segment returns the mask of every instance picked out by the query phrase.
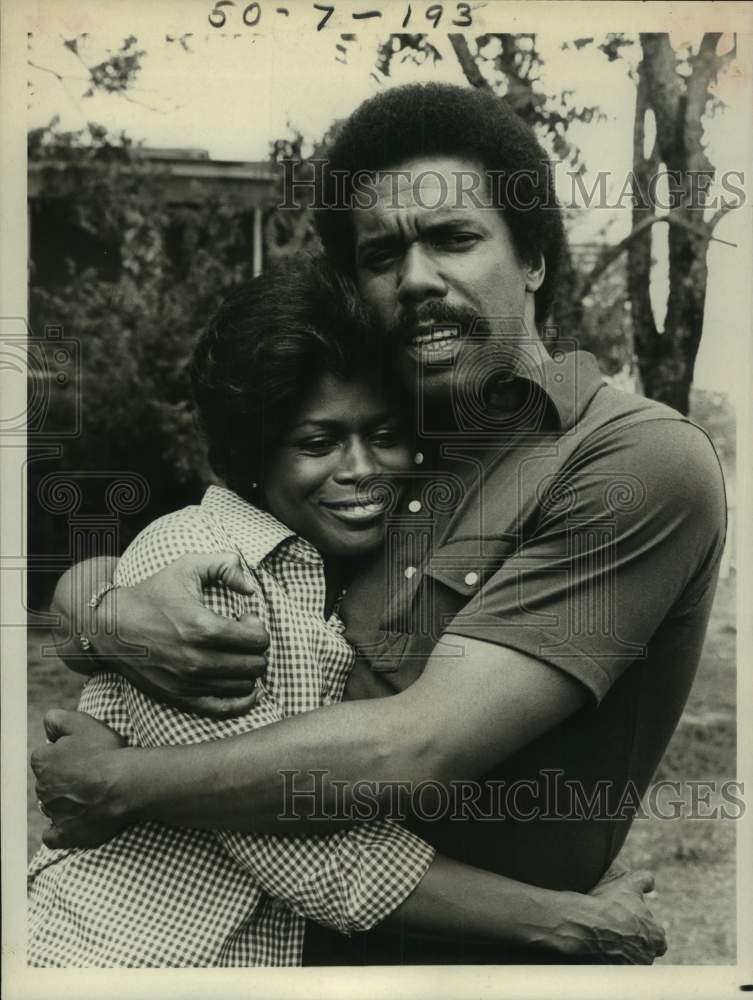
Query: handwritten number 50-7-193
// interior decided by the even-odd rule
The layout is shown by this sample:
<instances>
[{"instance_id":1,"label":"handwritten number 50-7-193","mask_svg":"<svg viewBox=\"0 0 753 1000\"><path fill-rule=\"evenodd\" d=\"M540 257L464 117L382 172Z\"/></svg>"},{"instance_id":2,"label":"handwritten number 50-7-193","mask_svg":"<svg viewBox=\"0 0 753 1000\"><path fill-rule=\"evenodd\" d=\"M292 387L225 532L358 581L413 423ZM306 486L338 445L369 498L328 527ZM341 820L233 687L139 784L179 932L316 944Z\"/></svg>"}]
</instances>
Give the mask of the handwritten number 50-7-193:
<instances>
[{"instance_id":1,"label":"handwritten number 50-7-193","mask_svg":"<svg viewBox=\"0 0 753 1000\"><path fill-rule=\"evenodd\" d=\"M263 10L261 2L254 2L244 5L233 0L217 0L207 18L211 27L218 29L225 27L232 12L226 8L234 8L239 11L242 23L247 27L255 27L261 22ZM414 27L424 25L426 21L435 29L439 27L445 15L445 4L434 3L425 8L422 15L414 10L412 4L408 3L404 10L401 27L406 29L411 23ZM448 5L447 18L444 23L456 27L464 28L472 26L472 15L470 3L461 2ZM321 32L336 10L335 4L313 3L311 7L312 15L311 27ZM350 12L351 20L364 21L383 17L383 11L377 7L367 8L364 3L364 9ZM290 7L269 3L267 8L272 15L290 16Z\"/></svg>"}]
</instances>

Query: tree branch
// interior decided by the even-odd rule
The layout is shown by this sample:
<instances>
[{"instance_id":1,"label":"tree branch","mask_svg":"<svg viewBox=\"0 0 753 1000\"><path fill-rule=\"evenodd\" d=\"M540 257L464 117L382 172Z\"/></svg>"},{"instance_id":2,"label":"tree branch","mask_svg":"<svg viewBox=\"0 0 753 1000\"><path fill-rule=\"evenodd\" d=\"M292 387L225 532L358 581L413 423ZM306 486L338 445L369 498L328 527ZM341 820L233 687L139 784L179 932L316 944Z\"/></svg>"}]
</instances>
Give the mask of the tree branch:
<instances>
[{"instance_id":1,"label":"tree branch","mask_svg":"<svg viewBox=\"0 0 753 1000\"><path fill-rule=\"evenodd\" d=\"M589 293L596 282L612 263L617 260L636 238L649 229L656 223L666 223L671 226L678 226L706 241L714 241L735 248L739 245L711 235L711 231L720 218L735 207L726 203L702 229L694 226L681 217L665 216L652 216L644 219L625 237L617 243L605 249L598 262L579 284L577 296L582 297Z\"/></svg>"},{"instance_id":2,"label":"tree branch","mask_svg":"<svg viewBox=\"0 0 753 1000\"><path fill-rule=\"evenodd\" d=\"M490 84L483 75L469 48L465 36L458 33L449 33L448 37L466 78L471 85L477 88L490 89Z\"/></svg>"},{"instance_id":3,"label":"tree branch","mask_svg":"<svg viewBox=\"0 0 753 1000\"><path fill-rule=\"evenodd\" d=\"M714 214L705 224L709 232L712 232L716 226L727 213L740 206L738 206L728 202L723 202L719 209ZM717 242L727 243L727 242L714 237ZM736 246L736 244L727 244L730 245Z\"/></svg>"},{"instance_id":4,"label":"tree branch","mask_svg":"<svg viewBox=\"0 0 753 1000\"><path fill-rule=\"evenodd\" d=\"M601 258L585 278L579 283L578 296L582 298L589 292L595 283L607 269L629 246L637 237L649 229L657 222L666 221L666 217L659 217L653 216L645 219L636 226L629 234L616 244L610 246L603 251Z\"/></svg>"},{"instance_id":5,"label":"tree branch","mask_svg":"<svg viewBox=\"0 0 753 1000\"><path fill-rule=\"evenodd\" d=\"M27 64L31 67L38 70L49 74L55 77L58 81L62 83L66 80L71 80L79 82L88 82L89 78L85 77L72 76L67 74L63 75L53 69L37 64L31 60L27 60Z\"/></svg>"}]
</instances>

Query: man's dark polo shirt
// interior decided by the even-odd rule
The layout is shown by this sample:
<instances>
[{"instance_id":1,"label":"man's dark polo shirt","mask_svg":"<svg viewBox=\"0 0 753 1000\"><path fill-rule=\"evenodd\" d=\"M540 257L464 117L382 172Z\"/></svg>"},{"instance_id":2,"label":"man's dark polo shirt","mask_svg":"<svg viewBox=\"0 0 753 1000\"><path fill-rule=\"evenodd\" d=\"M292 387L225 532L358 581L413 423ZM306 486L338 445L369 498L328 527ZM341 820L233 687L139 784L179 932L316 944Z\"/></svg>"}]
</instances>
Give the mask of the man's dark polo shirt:
<instances>
[{"instance_id":1,"label":"man's dark polo shirt","mask_svg":"<svg viewBox=\"0 0 753 1000\"><path fill-rule=\"evenodd\" d=\"M409 687L424 668L430 654L456 655L457 685L463 684L464 661L453 649L453 634L517 649L577 678L591 694L586 707L493 769L475 806L466 804L463 819L448 818L446 801L437 803L437 821L408 817L409 825L445 855L512 878L550 888L588 891L599 879L620 850L640 795L644 793L678 720L698 664L713 597L725 531L725 497L719 462L704 432L667 407L604 385L591 354L554 354L530 382L529 407L515 427L485 412L460 436L446 436L415 479L408 482L382 557L350 587L342 611L359 655L345 694L350 699L385 697ZM497 962L538 960L471 942L374 931L348 939L307 925L307 964Z\"/></svg>"}]
</instances>

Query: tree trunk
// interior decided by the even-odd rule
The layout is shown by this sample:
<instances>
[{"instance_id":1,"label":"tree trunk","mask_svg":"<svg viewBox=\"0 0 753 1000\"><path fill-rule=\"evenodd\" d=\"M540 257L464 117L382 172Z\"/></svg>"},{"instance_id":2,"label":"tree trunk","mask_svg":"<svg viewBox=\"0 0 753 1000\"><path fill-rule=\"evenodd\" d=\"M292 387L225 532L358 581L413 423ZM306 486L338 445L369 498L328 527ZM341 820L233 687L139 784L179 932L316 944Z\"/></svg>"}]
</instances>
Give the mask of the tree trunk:
<instances>
[{"instance_id":1,"label":"tree trunk","mask_svg":"<svg viewBox=\"0 0 753 1000\"><path fill-rule=\"evenodd\" d=\"M715 54L720 34L704 34L698 53L691 60L691 73L685 79L678 74L676 57L666 34L641 34L642 60L639 69L633 149L635 176L641 191L647 195L649 179L663 162L673 178L667 222L669 226L669 295L663 332L657 329L650 306L649 285L651 264L649 228L631 243L628 252L629 286L637 360L644 393L687 414L695 361L702 334L707 282L706 256L711 230L704 222L693 180L701 174L713 177L714 169L704 153L702 119L709 96L709 86L723 61ZM648 158L644 157L643 142L646 113L649 109L654 113L657 129L655 148ZM656 211L652 204L633 209L633 226Z\"/></svg>"}]
</instances>

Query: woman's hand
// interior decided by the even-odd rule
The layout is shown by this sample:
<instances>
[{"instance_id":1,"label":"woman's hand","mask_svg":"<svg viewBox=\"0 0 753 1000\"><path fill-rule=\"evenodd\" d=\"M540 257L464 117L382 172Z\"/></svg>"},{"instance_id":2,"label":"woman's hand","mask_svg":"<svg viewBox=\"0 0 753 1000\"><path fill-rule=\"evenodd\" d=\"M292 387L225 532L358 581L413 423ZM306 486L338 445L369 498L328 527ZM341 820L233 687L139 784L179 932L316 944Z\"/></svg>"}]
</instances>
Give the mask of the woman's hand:
<instances>
[{"instance_id":1,"label":"woman's hand","mask_svg":"<svg viewBox=\"0 0 753 1000\"><path fill-rule=\"evenodd\" d=\"M563 893L565 903L564 918L555 931L554 948L574 964L627 964L648 965L667 951L665 931L659 926L645 902L644 894L654 889L654 877L647 871L632 872L626 871L615 876L609 873L589 894Z\"/></svg>"},{"instance_id":2,"label":"woman's hand","mask_svg":"<svg viewBox=\"0 0 753 1000\"><path fill-rule=\"evenodd\" d=\"M201 603L203 587L218 582L242 593L251 593L253 589L244 574L238 554L232 553L186 555L137 585L119 588L106 594L95 613L97 625L91 636L97 663L120 673L141 690L179 708L219 717L240 715L253 704L255 680L265 674L268 637L259 619L249 614L237 621L214 614ZM75 618L65 605L74 599L71 594L91 593L84 588L63 587L63 581L56 592L56 606L64 618Z\"/></svg>"}]
</instances>

